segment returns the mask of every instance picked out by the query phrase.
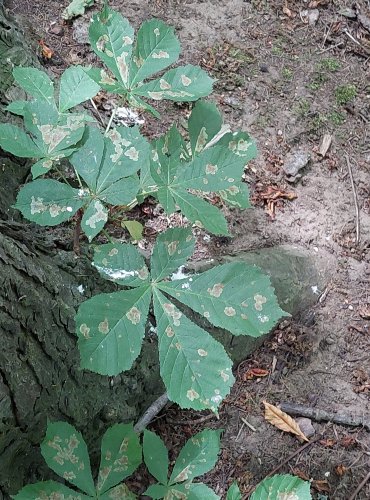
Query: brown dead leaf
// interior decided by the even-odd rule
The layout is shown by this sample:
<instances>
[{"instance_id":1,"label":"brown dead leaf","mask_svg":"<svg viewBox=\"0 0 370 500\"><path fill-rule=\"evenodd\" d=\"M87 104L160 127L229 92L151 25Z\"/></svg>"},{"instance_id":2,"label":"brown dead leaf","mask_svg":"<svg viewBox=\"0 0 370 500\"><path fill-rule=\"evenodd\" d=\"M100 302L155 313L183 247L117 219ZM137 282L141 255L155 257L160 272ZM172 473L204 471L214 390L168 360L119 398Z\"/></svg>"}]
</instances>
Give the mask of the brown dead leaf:
<instances>
[{"instance_id":1,"label":"brown dead leaf","mask_svg":"<svg viewBox=\"0 0 370 500\"><path fill-rule=\"evenodd\" d=\"M304 472L298 469L293 468L292 472L293 472L295 476L297 476L301 479L305 481L309 481L310 479L310 477Z\"/></svg>"},{"instance_id":2,"label":"brown dead leaf","mask_svg":"<svg viewBox=\"0 0 370 500\"><path fill-rule=\"evenodd\" d=\"M312 0L309 4L309 6L308 7L312 9L316 8L320 6L324 6L328 4L329 2L329 0Z\"/></svg>"},{"instance_id":3,"label":"brown dead leaf","mask_svg":"<svg viewBox=\"0 0 370 500\"><path fill-rule=\"evenodd\" d=\"M319 492L329 493L330 492L330 488L329 484L327 480L314 480L311 482L311 486Z\"/></svg>"},{"instance_id":4,"label":"brown dead leaf","mask_svg":"<svg viewBox=\"0 0 370 500\"><path fill-rule=\"evenodd\" d=\"M319 442L320 444L326 447L332 447L336 444L336 440L332 438L327 438L329 439L321 440Z\"/></svg>"},{"instance_id":5,"label":"brown dead leaf","mask_svg":"<svg viewBox=\"0 0 370 500\"><path fill-rule=\"evenodd\" d=\"M339 442L339 444L345 448L349 448L354 445L356 445L356 439L354 436L346 435L348 436L344 436Z\"/></svg>"},{"instance_id":6,"label":"brown dead leaf","mask_svg":"<svg viewBox=\"0 0 370 500\"><path fill-rule=\"evenodd\" d=\"M344 464L339 464L339 465L335 467L335 471L337 475L341 477L342 476L348 471L348 468L343 465Z\"/></svg>"},{"instance_id":7,"label":"brown dead leaf","mask_svg":"<svg viewBox=\"0 0 370 500\"><path fill-rule=\"evenodd\" d=\"M42 56L46 59L50 59L53 57L54 53L54 51L45 44L44 40L40 39L39 42L38 42L41 48L41 52Z\"/></svg>"},{"instance_id":8,"label":"brown dead leaf","mask_svg":"<svg viewBox=\"0 0 370 500\"><path fill-rule=\"evenodd\" d=\"M300 429L299 426L295 420L275 406L265 401L263 401L265 408L265 419L270 423L279 429L285 432L290 432L308 442L308 439L303 433Z\"/></svg>"},{"instance_id":9,"label":"brown dead leaf","mask_svg":"<svg viewBox=\"0 0 370 500\"><path fill-rule=\"evenodd\" d=\"M293 18L295 15L288 7L286 2L283 8L283 13L289 17L289 18Z\"/></svg>"},{"instance_id":10,"label":"brown dead leaf","mask_svg":"<svg viewBox=\"0 0 370 500\"><path fill-rule=\"evenodd\" d=\"M243 377L243 380L250 380L254 378L265 377L269 374L269 371L264 369L256 368L251 368L247 370Z\"/></svg>"}]
</instances>

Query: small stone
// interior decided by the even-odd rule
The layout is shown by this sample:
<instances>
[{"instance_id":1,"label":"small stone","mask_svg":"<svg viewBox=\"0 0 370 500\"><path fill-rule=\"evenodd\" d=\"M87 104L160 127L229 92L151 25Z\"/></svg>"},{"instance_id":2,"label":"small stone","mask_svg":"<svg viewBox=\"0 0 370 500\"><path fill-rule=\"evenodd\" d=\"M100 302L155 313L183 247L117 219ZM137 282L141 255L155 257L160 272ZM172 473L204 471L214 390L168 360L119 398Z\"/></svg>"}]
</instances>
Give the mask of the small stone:
<instances>
[{"instance_id":1,"label":"small stone","mask_svg":"<svg viewBox=\"0 0 370 500\"><path fill-rule=\"evenodd\" d=\"M308 418L301 417L296 419L296 421L298 424L300 429L307 438L308 438L312 437L315 433L316 431L312 424L311 420Z\"/></svg>"},{"instance_id":2,"label":"small stone","mask_svg":"<svg viewBox=\"0 0 370 500\"><path fill-rule=\"evenodd\" d=\"M300 12L302 20L312 26L314 26L317 22L319 18L320 13L318 9L314 9L310 10L304 10Z\"/></svg>"},{"instance_id":3,"label":"small stone","mask_svg":"<svg viewBox=\"0 0 370 500\"><path fill-rule=\"evenodd\" d=\"M290 177L292 181L297 177L299 171L305 167L308 163L310 159L310 155L307 151L299 150L288 154L282 167L286 175Z\"/></svg>"},{"instance_id":4,"label":"small stone","mask_svg":"<svg viewBox=\"0 0 370 500\"><path fill-rule=\"evenodd\" d=\"M64 28L61 26L57 24L55 24L49 29L49 33L54 34L52 35L63 36L64 34Z\"/></svg>"},{"instance_id":5,"label":"small stone","mask_svg":"<svg viewBox=\"0 0 370 500\"><path fill-rule=\"evenodd\" d=\"M259 69L260 69L261 72L265 73L269 72L269 70L267 64L261 64Z\"/></svg>"},{"instance_id":6,"label":"small stone","mask_svg":"<svg viewBox=\"0 0 370 500\"><path fill-rule=\"evenodd\" d=\"M89 37L88 32L89 26L89 22L83 18L77 18L73 23L73 29L72 36L75 41L80 44L88 44L89 42Z\"/></svg>"}]
</instances>

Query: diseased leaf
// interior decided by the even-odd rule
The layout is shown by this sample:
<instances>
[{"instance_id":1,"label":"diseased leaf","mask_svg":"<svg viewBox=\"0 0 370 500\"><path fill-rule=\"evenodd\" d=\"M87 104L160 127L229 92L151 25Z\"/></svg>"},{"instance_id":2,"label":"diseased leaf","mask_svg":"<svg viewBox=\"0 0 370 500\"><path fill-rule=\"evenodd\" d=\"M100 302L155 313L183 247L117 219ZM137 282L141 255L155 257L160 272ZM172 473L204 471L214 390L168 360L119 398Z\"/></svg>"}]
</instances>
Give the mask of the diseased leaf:
<instances>
[{"instance_id":1,"label":"diseased leaf","mask_svg":"<svg viewBox=\"0 0 370 500\"><path fill-rule=\"evenodd\" d=\"M95 0L72 0L68 6L63 10L62 14L62 18L66 20L68 20L73 19L73 18L84 14L86 8L91 6L94 4Z\"/></svg>"},{"instance_id":2,"label":"diseased leaf","mask_svg":"<svg viewBox=\"0 0 370 500\"><path fill-rule=\"evenodd\" d=\"M134 35L134 31L128 21L120 13L107 7L106 12L100 12L93 16L89 29L89 37L91 45L94 51L98 56L107 66L117 79L123 90L128 88L130 63ZM105 79L109 80L109 76Z\"/></svg>"},{"instance_id":3,"label":"diseased leaf","mask_svg":"<svg viewBox=\"0 0 370 500\"><path fill-rule=\"evenodd\" d=\"M51 499L53 498L60 499L86 500L92 498L67 487L60 483L53 481L46 481L28 485L23 488L14 496L14 500L30 500Z\"/></svg>"},{"instance_id":4,"label":"diseased leaf","mask_svg":"<svg viewBox=\"0 0 370 500\"><path fill-rule=\"evenodd\" d=\"M93 199L88 205L85 210L82 219L82 223L81 225L84 232L88 238L89 242L103 229L108 219L108 211L104 205L99 200Z\"/></svg>"},{"instance_id":5,"label":"diseased leaf","mask_svg":"<svg viewBox=\"0 0 370 500\"><path fill-rule=\"evenodd\" d=\"M85 129L82 139L82 146L70 157L70 161L75 169L92 191L96 191L96 181L99 173L104 151L104 137L96 127L88 126Z\"/></svg>"},{"instance_id":6,"label":"diseased leaf","mask_svg":"<svg viewBox=\"0 0 370 500\"><path fill-rule=\"evenodd\" d=\"M141 447L138 436L134 431L132 423L130 424L115 424L107 430L103 437L101 447L101 459L98 477L97 490L100 496L129 476L135 471L142 461L142 454Z\"/></svg>"},{"instance_id":7,"label":"diseased leaf","mask_svg":"<svg viewBox=\"0 0 370 500\"><path fill-rule=\"evenodd\" d=\"M257 487L251 496L249 500L274 500L280 498L306 500L311 500L312 498L310 491L310 483L292 475L277 475L264 479Z\"/></svg>"},{"instance_id":8,"label":"diseased leaf","mask_svg":"<svg viewBox=\"0 0 370 500\"><path fill-rule=\"evenodd\" d=\"M236 481L234 481L228 490L226 500L242 500L242 498L240 490Z\"/></svg>"},{"instance_id":9,"label":"diseased leaf","mask_svg":"<svg viewBox=\"0 0 370 500\"><path fill-rule=\"evenodd\" d=\"M100 91L100 86L93 81L83 69L81 66L73 66L66 69L62 75L60 81L59 106L59 111L64 112L77 105L95 96Z\"/></svg>"},{"instance_id":10,"label":"diseased leaf","mask_svg":"<svg viewBox=\"0 0 370 500\"><path fill-rule=\"evenodd\" d=\"M51 179L39 179L25 185L19 191L14 208L19 209L24 217L43 226L54 226L69 219L77 210L83 206L83 199L80 198L78 190L70 187L70 186Z\"/></svg>"},{"instance_id":11,"label":"diseased leaf","mask_svg":"<svg viewBox=\"0 0 370 500\"><path fill-rule=\"evenodd\" d=\"M217 460L220 449L220 431L211 430L207 429L190 438L182 449L177 459L170 478L170 484L192 480L197 477L204 474L213 468Z\"/></svg>"},{"instance_id":12,"label":"diseased leaf","mask_svg":"<svg viewBox=\"0 0 370 500\"><path fill-rule=\"evenodd\" d=\"M134 200L139 189L139 180L137 176L130 176L118 180L101 189L101 191L97 193L98 197L105 203L117 206L127 206Z\"/></svg>"},{"instance_id":13,"label":"diseased leaf","mask_svg":"<svg viewBox=\"0 0 370 500\"><path fill-rule=\"evenodd\" d=\"M231 186L228 189L219 191L217 193L228 205L242 209L246 209L251 207L249 196L249 189L246 183L242 182L236 182L235 185Z\"/></svg>"},{"instance_id":14,"label":"diseased leaf","mask_svg":"<svg viewBox=\"0 0 370 500\"><path fill-rule=\"evenodd\" d=\"M41 444L41 452L48 466L61 477L77 487L84 492L91 496L95 496L95 489L90 466L90 462L86 444L81 434L71 425L65 422L55 422L48 424L45 438Z\"/></svg>"},{"instance_id":15,"label":"diseased leaf","mask_svg":"<svg viewBox=\"0 0 370 500\"><path fill-rule=\"evenodd\" d=\"M114 376L125 370L129 370L140 352L150 304L150 289L148 285L143 287L107 294L100 294L82 303L76 317L77 332L79 339L78 344L81 357L81 367L101 374Z\"/></svg>"},{"instance_id":16,"label":"diseased leaf","mask_svg":"<svg viewBox=\"0 0 370 500\"><path fill-rule=\"evenodd\" d=\"M35 157L39 157L41 153L40 150L30 137L21 129L19 127L9 124L0 124L0 145L3 150L9 152L14 155L20 157L30 158Z\"/></svg>"},{"instance_id":17,"label":"diseased leaf","mask_svg":"<svg viewBox=\"0 0 370 500\"><path fill-rule=\"evenodd\" d=\"M190 139L191 149L193 155L200 153L209 141L213 139L220 130L222 125L222 118L220 113L217 108L213 103L200 100L195 104L188 121L188 130Z\"/></svg>"},{"instance_id":18,"label":"diseased leaf","mask_svg":"<svg viewBox=\"0 0 370 500\"><path fill-rule=\"evenodd\" d=\"M279 429L285 432L290 432L306 441L309 441L307 437L303 433L300 428L298 424L294 419L284 412L275 406L265 401L263 401L265 408L265 419L270 423Z\"/></svg>"},{"instance_id":19,"label":"diseased leaf","mask_svg":"<svg viewBox=\"0 0 370 500\"><path fill-rule=\"evenodd\" d=\"M132 92L136 95L150 98L154 100L161 100L166 99L178 102L185 102L194 101L211 93L214 80L207 75L207 73L198 66L187 65L182 67L172 69L168 71L160 78L134 88Z\"/></svg>"},{"instance_id":20,"label":"diseased leaf","mask_svg":"<svg viewBox=\"0 0 370 500\"><path fill-rule=\"evenodd\" d=\"M113 244L100 245L95 248L94 259L93 264L101 275L103 277L118 284L133 287L139 287L148 282L149 276L149 272L142 255L138 252L137 248L130 244Z\"/></svg>"},{"instance_id":21,"label":"diseased leaf","mask_svg":"<svg viewBox=\"0 0 370 500\"><path fill-rule=\"evenodd\" d=\"M234 379L231 369L233 364L228 357L222 345L215 340L205 331L193 323L172 303L157 289L154 289L154 311L157 323L157 330L159 346L160 373L165 385L170 399L178 404L181 408L210 409L215 412L223 399L229 392Z\"/></svg>"},{"instance_id":22,"label":"diseased leaf","mask_svg":"<svg viewBox=\"0 0 370 500\"><path fill-rule=\"evenodd\" d=\"M161 499L166 498L166 494L167 496L170 491L173 491L171 487L160 484L153 484L148 487L144 494L144 495L148 496L153 499L157 500Z\"/></svg>"},{"instance_id":23,"label":"diseased leaf","mask_svg":"<svg viewBox=\"0 0 370 500\"><path fill-rule=\"evenodd\" d=\"M55 106L54 95L54 85L52 81L46 73L46 72L30 67L15 67L13 70L13 76L16 81L23 89L28 94L37 99L46 101L46 102Z\"/></svg>"},{"instance_id":24,"label":"diseased leaf","mask_svg":"<svg viewBox=\"0 0 370 500\"><path fill-rule=\"evenodd\" d=\"M173 228L167 230L158 236L153 251L151 259L151 275L153 280L158 281L162 280L174 272L190 258L194 250L195 239L190 228Z\"/></svg>"},{"instance_id":25,"label":"diseased leaf","mask_svg":"<svg viewBox=\"0 0 370 500\"><path fill-rule=\"evenodd\" d=\"M168 480L168 471L169 465L168 452L162 440L153 432L146 430L144 430L143 445L144 461L151 475L161 483L165 485Z\"/></svg>"},{"instance_id":26,"label":"diseased leaf","mask_svg":"<svg viewBox=\"0 0 370 500\"><path fill-rule=\"evenodd\" d=\"M236 262L215 267L200 274L194 275L188 278L174 281L160 283L159 288L191 308L203 316L214 326L224 328L235 335L246 335L257 337L269 332L280 318L287 315L279 306L268 276L264 275L259 268L240 262Z\"/></svg>"},{"instance_id":27,"label":"diseased leaf","mask_svg":"<svg viewBox=\"0 0 370 500\"><path fill-rule=\"evenodd\" d=\"M137 221L131 220L125 220L121 221L121 226L126 228L128 231L132 239L135 241L141 240L143 236L143 232L144 228L142 224Z\"/></svg>"},{"instance_id":28,"label":"diseased leaf","mask_svg":"<svg viewBox=\"0 0 370 500\"><path fill-rule=\"evenodd\" d=\"M137 498L135 494L130 491L126 484L121 484L117 486L99 496L99 500L134 500Z\"/></svg>"},{"instance_id":29,"label":"diseased leaf","mask_svg":"<svg viewBox=\"0 0 370 500\"><path fill-rule=\"evenodd\" d=\"M222 146L227 146L235 155L243 157L245 164L257 156L257 148L254 140L250 137L248 133L244 132L235 132L233 133L229 132L221 137L217 143L217 145Z\"/></svg>"}]
</instances>

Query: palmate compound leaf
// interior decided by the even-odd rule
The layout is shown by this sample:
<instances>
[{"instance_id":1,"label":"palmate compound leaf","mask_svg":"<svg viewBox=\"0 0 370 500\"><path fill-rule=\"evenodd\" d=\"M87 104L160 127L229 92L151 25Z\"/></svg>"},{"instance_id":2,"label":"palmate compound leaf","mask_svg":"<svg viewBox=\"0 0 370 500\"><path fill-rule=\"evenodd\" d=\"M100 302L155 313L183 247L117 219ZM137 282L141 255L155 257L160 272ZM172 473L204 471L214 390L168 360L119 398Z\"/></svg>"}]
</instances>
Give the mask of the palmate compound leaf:
<instances>
[{"instance_id":1,"label":"palmate compound leaf","mask_svg":"<svg viewBox=\"0 0 370 500\"><path fill-rule=\"evenodd\" d=\"M70 483L76 486L82 491L91 496L95 496L95 488L91 472L89 456L86 444L81 434L71 425L66 422L56 422L48 424L46 435L41 445L41 452L48 466L61 477Z\"/></svg>"},{"instance_id":2,"label":"palmate compound leaf","mask_svg":"<svg viewBox=\"0 0 370 500\"><path fill-rule=\"evenodd\" d=\"M157 323L157 328L160 368L160 373L167 390L169 399L176 402L181 408L210 409L215 412L223 399L229 392L234 380L232 373L232 363L221 344L215 340L205 331L191 321L171 302L156 288L154 294L154 311Z\"/></svg>"},{"instance_id":3,"label":"palmate compound leaf","mask_svg":"<svg viewBox=\"0 0 370 500\"><path fill-rule=\"evenodd\" d=\"M97 490L100 496L132 474L142 462L142 451L138 435L134 431L132 424L115 424L107 430L103 437L101 447L101 459L98 477Z\"/></svg>"},{"instance_id":4,"label":"palmate compound leaf","mask_svg":"<svg viewBox=\"0 0 370 500\"><path fill-rule=\"evenodd\" d=\"M186 481L190 481L199 476L204 474L213 468L217 460L220 449L220 430L212 430L206 429L189 439L181 451L175 463L170 479L170 484Z\"/></svg>"},{"instance_id":5,"label":"palmate compound leaf","mask_svg":"<svg viewBox=\"0 0 370 500\"><path fill-rule=\"evenodd\" d=\"M289 498L303 500L311 500L312 498L310 491L310 483L295 476L290 475L275 475L264 480L259 484L251 496L249 500L274 500L280 498Z\"/></svg>"},{"instance_id":6,"label":"palmate compound leaf","mask_svg":"<svg viewBox=\"0 0 370 500\"><path fill-rule=\"evenodd\" d=\"M126 370L130 369L133 363L140 353L142 341L144 336L151 296L149 285L143 286L129 290L121 291L109 294L100 294L84 302L80 307L76 318L77 332L79 339L78 343L81 359L81 367L101 374L114 376Z\"/></svg>"},{"instance_id":7,"label":"palmate compound leaf","mask_svg":"<svg viewBox=\"0 0 370 500\"><path fill-rule=\"evenodd\" d=\"M92 498L76 491L71 489L60 483L53 481L46 481L32 484L26 486L14 496L14 500L25 500L56 499L86 500Z\"/></svg>"},{"instance_id":8,"label":"palmate compound leaf","mask_svg":"<svg viewBox=\"0 0 370 500\"><path fill-rule=\"evenodd\" d=\"M43 226L51 226L59 224L67 220L75 214L83 205L83 200L80 196L78 190L52 179L38 179L23 186L19 191L14 208L20 210L23 216L27 219Z\"/></svg>"},{"instance_id":9,"label":"palmate compound leaf","mask_svg":"<svg viewBox=\"0 0 370 500\"><path fill-rule=\"evenodd\" d=\"M136 172L141 168L145 168L149 161L149 143L141 136L137 127L128 128L120 127L110 130L104 137L97 128L89 126L85 130L82 147L71 156L70 161L78 174L86 183L88 187L84 196L90 196L90 202L86 209L82 222L82 227L90 241L99 233L104 226L108 218L106 204L115 205L127 205L134 200L139 190L139 180Z\"/></svg>"},{"instance_id":10,"label":"palmate compound leaf","mask_svg":"<svg viewBox=\"0 0 370 500\"><path fill-rule=\"evenodd\" d=\"M163 282L158 286L161 290L200 314L214 326L224 328L235 335L248 335L254 337L258 337L270 331L280 318L287 315L279 306L269 279L259 268L241 262L221 265L213 268L203 273L171 282Z\"/></svg>"},{"instance_id":11,"label":"palmate compound leaf","mask_svg":"<svg viewBox=\"0 0 370 500\"><path fill-rule=\"evenodd\" d=\"M130 103L156 113L151 106L147 105L139 96L151 98L156 100L167 99L178 101L192 101L209 94L212 90L213 81L201 68L189 65L167 71L162 77L148 83L143 83L143 80L166 68L177 60L180 52L180 46L173 29L160 20L154 19L144 22L137 34L136 42L133 47L134 32L127 19L112 9L107 8L93 17L89 32L90 42L94 51L106 65L112 74L108 74L105 70L86 69L87 72L103 89L125 95Z\"/></svg>"},{"instance_id":12,"label":"palmate compound leaf","mask_svg":"<svg viewBox=\"0 0 370 500\"><path fill-rule=\"evenodd\" d=\"M169 465L168 452L162 440L153 432L146 430L144 430L143 445L144 461L150 473L157 481L163 485L166 485L168 481L168 471Z\"/></svg>"}]
</instances>

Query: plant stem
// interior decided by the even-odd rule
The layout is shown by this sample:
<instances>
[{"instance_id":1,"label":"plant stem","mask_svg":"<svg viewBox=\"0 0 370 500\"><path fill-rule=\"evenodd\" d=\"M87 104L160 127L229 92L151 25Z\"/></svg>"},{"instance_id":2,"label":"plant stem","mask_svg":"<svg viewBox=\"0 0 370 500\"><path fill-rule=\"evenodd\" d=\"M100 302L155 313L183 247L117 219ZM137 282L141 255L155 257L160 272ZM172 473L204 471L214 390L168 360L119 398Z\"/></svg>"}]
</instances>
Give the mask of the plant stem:
<instances>
[{"instance_id":1,"label":"plant stem","mask_svg":"<svg viewBox=\"0 0 370 500\"><path fill-rule=\"evenodd\" d=\"M110 128L116 113L117 109L115 107L113 110L107 126L105 132L104 136L105 135L107 134Z\"/></svg>"}]
</instances>

